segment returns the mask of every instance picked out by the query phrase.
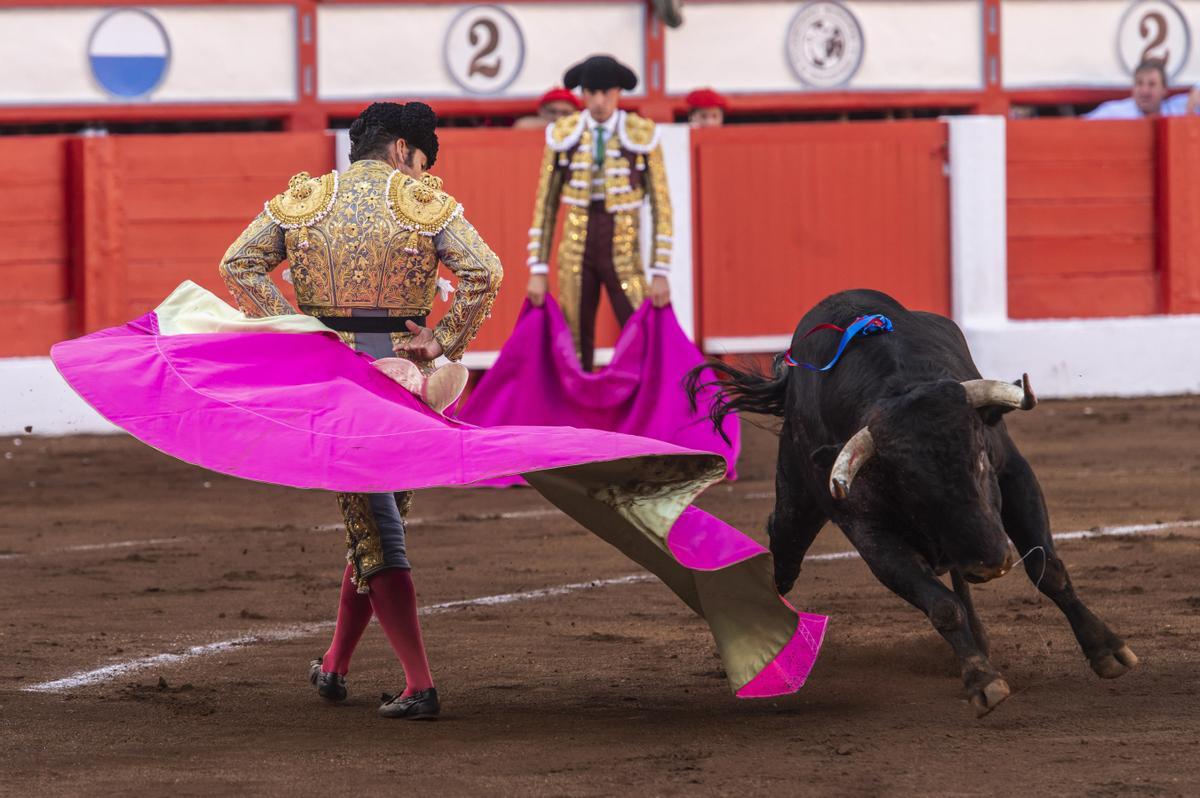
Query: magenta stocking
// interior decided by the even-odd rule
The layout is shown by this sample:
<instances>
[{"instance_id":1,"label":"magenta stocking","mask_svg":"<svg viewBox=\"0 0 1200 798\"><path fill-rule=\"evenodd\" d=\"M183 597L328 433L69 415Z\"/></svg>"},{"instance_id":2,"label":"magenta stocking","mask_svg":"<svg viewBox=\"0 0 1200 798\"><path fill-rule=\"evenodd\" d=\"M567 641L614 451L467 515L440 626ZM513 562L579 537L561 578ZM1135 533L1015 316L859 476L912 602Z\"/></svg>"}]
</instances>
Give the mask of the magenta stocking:
<instances>
[{"instance_id":1,"label":"magenta stocking","mask_svg":"<svg viewBox=\"0 0 1200 798\"><path fill-rule=\"evenodd\" d=\"M406 686L403 697L424 690L433 686L418 618L415 587L409 570L392 568L382 571L369 579L369 595L371 606L405 672Z\"/></svg>"},{"instance_id":2,"label":"magenta stocking","mask_svg":"<svg viewBox=\"0 0 1200 798\"><path fill-rule=\"evenodd\" d=\"M322 660L322 671L344 675L348 673L352 655L372 616L372 606L370 598L365 594L358 593L352 578L354 565L348 564L343 577L340 593L338 613L332 642Z\"/></svg>"}]
</instances>

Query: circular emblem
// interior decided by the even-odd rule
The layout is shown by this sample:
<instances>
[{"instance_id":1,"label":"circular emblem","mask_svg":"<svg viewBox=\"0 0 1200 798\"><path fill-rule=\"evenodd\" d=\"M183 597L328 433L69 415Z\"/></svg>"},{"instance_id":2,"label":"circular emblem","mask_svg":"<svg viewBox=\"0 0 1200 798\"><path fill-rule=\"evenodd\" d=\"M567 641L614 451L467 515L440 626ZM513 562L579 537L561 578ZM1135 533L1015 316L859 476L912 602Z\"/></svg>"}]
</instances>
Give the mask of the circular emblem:
<instances>
[{"instance_id":1,"label":"circular emblem","mask_svg":"<svg viewBox=\"0 0 1200 798\"><path fill-rule=\"evenodd\" d=\"M1117 46L1120 60L1126 72L1132 75L1138 64L1148 59L1158 59L1164 62L1169 80L1173 81L1188 61L1190 50L1190 31L1186 18L1171 0L1134 0L1123 14L1118 30Z\"/></svg>"},{"instance_id":2,"label":"circular emblem","mask_svg":"<svg viewBox=\"0 0 1200 798\"><path fill-rule=\"evenodd\" d=\"M818 89L836 88L849 82L860 68L864 50L864 39L861 27L852 12L838 2L821 0L805 3L796 14L788 28L785 44L786 57L797 78L807 86Z\"/></svg>"},{"instance_id":3,"label":"circular emblem","mask_svg":"<svg viewBox=\"0 0 1200 798\"><path fill-rule=\"evenodd\" d=\"M170 60L170 43L165 28L151 13L140 9L126 8L112 11L104 15L94 27L89 40L87 53L93 75L100 87L113 98L132 99L144 97L159 86L167 71Z\"/></svg>"},{"instance_id":4,"label":"circular emblem","mask_svg":"<svg viewBox=\"0 0 1200 798\"><path fill-rule=\"evenodd\" d=\"M497 94L507 88L518 76L523 66L524 50L523 34L516 20L506 11L498 6L482 5L467 8L456 17L449 27L444 44L444 56L447 70L454 81L466 91L477 94Z\"/></svg>"}]
</instances>

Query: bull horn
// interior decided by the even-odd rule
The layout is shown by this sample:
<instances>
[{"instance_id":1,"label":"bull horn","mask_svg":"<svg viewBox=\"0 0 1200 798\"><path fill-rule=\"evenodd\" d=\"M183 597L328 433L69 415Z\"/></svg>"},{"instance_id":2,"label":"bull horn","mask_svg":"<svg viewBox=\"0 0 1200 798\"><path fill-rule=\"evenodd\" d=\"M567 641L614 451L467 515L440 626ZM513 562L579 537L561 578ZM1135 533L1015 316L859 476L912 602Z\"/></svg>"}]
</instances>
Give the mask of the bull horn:
<instances>
[{"instance_id":1,"label":"bull horn","mask_svg":"<svg viewBox=\"0 0 1200 798\"><path fill-rule=\"evenodd\" d=\"M1032 410L1037 404L1037 399L1030 385L1027 372L1018 383L1010 383L994 380L975 380L965 381L961 384L966 390L970 404L976 408L991 406L1007 407L1011 409Z\"/></svg>"},{"instance_id":2,"label":"bull horn","mask_svg":"<svg viewBox=\"0 0 1200 798\"><path fill-rule=\"evenodd\" d=\"M875 453L875 447L869 427L863 427L842 448L832 468L829 484L831 495L839 501L846 498L857 473Z\"/></svg>"}]
</instances>

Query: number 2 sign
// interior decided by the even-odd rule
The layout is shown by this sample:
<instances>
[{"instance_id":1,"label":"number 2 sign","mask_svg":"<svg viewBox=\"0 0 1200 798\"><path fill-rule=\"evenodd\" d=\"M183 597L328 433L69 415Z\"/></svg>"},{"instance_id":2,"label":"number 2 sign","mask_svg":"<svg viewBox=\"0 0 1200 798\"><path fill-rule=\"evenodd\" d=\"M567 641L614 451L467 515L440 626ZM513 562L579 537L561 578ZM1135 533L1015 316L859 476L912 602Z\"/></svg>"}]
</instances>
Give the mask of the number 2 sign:
<instances>
[{"instance_id":1,"label":"number 2 sign","mask_svg":"<svg viewBox=\"0 0 1200 798\"><path fill-rule=\"evenodd\" d=\"M1190 49L1190 31L1186 19L1178 8L1168 0L1135 0L1123 15L1118 32L1118 50L1122 66L1130 75L1142 61L1149 59L1157 59L1164 62L1168 79L1172 82L1187 63Z\"/></svg>"},{"instance_id":2,"label":"number 2 sign","mask_svg":"<svg viewBox=\"0 0 1200 798\"><path fill-rule=\"evenodd\" d=\"M508 12L498 6L480 5L464 9L450 24L444 44L444 54L447 70L454 81L466 91L477 94L498 94L514 81L522 69L524 56L524 38L518 23Z\"/></svg>"}]
</instances>

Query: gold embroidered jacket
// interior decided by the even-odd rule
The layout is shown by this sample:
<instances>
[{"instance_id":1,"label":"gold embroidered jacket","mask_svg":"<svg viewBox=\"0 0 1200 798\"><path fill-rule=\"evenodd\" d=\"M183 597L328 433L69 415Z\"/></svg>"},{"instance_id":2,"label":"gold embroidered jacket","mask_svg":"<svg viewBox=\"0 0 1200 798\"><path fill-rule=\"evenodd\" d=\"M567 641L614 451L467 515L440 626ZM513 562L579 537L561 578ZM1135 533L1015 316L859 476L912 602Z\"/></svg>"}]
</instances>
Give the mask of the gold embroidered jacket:
<instances>
[{"instance_id":1,"label":"gold embroidered jacket","mask_svg":"<svg viewBox=\"0 0 1200 798\"><path fill-rule=\"evenodd\" d=\"M529 238L527 263L532 273L546 273L559 204L567 206L566 225L558 254L559 294L563 311L573 328L577 328L580 276L586 240L588 212L593 202L603 200L606 212L614 215L613 267L633 307L638 307L647 294L640 248L640 210L649 200L655 236L651 275L666 275L670 265L672 244L672 213L658 130L652 121L631 113L617 111L616 134L606 143L603 164L595 164L595 148L587 110L562 118L547 127L545 148Z\"/></svg>"},{"instance_id":2,"label":"gold embroidered jacket","mask_svg":"<svg viewBox=\"0 0 1200 798\"><path fill-rule=\"evenodd\" d=\"M456 200L441 190L441 179L426 174L418 181L377 160L354 162L344 173L333 172L314 178L303 172L290 179L288 190L265 203L264 210L229 248L219 267L225 283L245 314L255 316L295 313L267 274L284 260L288 261L301 313L320 316L349 316L354 308L386 309L391 316L424 316L431 311L437 290L437 269L439 259L458 279L454 302L433 331L447 358L458 361L489 313L503 277L500 261L467 220ZM392 334L397 344L409 338L407 332Z\"/></svg>"}]
</instances>

